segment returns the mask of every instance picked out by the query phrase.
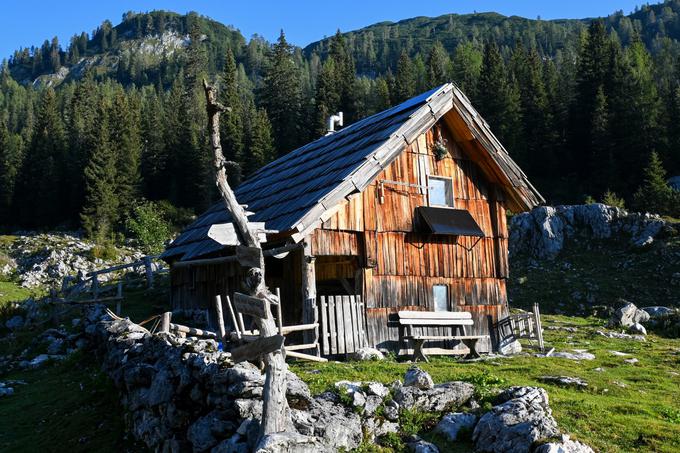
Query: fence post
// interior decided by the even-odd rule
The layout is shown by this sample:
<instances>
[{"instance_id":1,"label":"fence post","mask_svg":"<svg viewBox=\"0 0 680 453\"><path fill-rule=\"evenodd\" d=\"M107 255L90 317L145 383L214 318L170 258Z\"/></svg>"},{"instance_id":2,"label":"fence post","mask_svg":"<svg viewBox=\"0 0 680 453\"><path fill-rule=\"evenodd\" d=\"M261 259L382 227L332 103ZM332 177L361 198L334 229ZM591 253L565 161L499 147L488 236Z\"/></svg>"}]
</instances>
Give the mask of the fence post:
<instances>
[{"instance_id":1,"label":"fence post","mask_svg":"<svg viewBox=\"0 0 680 453\"><path fill-rule=\"evenodd\" d=\"M163 332L168 333L170 330L170 326L172 314L172 312L166 312L162 314L162 319L160 332Z\"/></svg>"},{"instance_id":2,"label":"fence post","mask_svg":"<svg viewBox=\"0 0 680 453\"><path fill-rule=\"evenodd\" d=\"M216 311L217 323L219 331L220 338L222 342L223 348L224 348L226 340L226 332L223 315L223 311L221 297L219 294L215 296L215 307Z\"/></svg>"},{"instance_id":3,"label":"fence post","mask_svg":"<svg viewBox=\"0 0 680 453\"><path fill-rule=\"evenodd\" d=\"M281 305L282 303L280 294L280 290L277 286L276 291L276 295L278 299L277 312L277 324L280 336L281 335L283 335L282 309Z\"/></svg>"},{"instance_id":4,"label":"fence post","mask_svg":"<svg viewBox=\"0 0 680 453\"><path fill-rule=\"evenodd\" d=\"M92 278L91 290L93 294L93 298L96 300L98 297L99 291L99 287L98 274L94 274L91 278Z\"/></svg>"},{"instance_id":5,"label":"fence post","mask_svg":"<svg viewBox=\"0 0 680 453\"><path fill-rule=\"evenodd\" d=\"M534 307L534 313L536 333L537 338L540 351L543 352L544 350L544 344L540 314L539 304L535 302Z\"/></svg>"},{"instance_id":6,"label":"fence post","mask_svg":"<svg viewBox=\"0 0 680 453\"><path fill-rule=\"evenodd\" d=\"M151 257L149 256L145 256L144 259L145 271L147 282L147 287L151 290L154 286L154 278L152 268Z\"/></svg>"}]
</instances>

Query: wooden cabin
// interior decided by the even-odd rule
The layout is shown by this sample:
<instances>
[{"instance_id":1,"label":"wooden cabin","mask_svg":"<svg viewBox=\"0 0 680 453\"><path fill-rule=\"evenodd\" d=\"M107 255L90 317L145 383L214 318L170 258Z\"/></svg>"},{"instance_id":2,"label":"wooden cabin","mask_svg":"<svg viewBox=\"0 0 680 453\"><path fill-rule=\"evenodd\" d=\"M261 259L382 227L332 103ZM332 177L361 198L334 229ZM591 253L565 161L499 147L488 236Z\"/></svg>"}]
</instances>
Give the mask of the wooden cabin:
<instances>
[{"instance_id":1,"label":"wooden cabin","mask_svg":"<svg viewBox=\"0 0 680 453\"><path fill-rule=\"evenodd\" d=\"M447 84L307 144L265 166L236 189L236 197L250 210L249 221L262 222L268 287L280 288L284 321L291 324L319 319L326 323L327 302L340 296L355 295L362 303L355 308L365 321L367 345L384 350L398 350L399 329L393 319L398 310L471 311L475 324L469 334L490 334L490 326L508 313L506 282L509 275L506 211L525 212L544 201L465 96L454 84ZM226 296L240 290L241 268L233 259L238 242L224 206L219 202L196 220L164 251L163 258L170 264L173 309L209 309L216 294ZM494 347L493 340L481 343L478 349L488 351Z\"/></svg>"}]
</instances>

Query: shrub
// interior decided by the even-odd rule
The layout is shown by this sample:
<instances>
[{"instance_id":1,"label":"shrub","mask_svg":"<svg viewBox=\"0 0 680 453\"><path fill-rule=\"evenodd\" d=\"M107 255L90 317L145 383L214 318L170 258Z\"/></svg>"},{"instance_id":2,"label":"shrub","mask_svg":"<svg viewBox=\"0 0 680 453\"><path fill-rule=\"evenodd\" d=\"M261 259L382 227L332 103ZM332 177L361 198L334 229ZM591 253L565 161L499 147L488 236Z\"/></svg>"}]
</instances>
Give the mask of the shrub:
<instances>
[{"instance_id":1,"label":"shrub","mask_svg":"<svg viewBox=\"0 0 680 453\"><path fill-rule=\"evenodd\" d=\"M106 261L114 261L118 259L119 255L118 248L117 250L115 237L111 236L112 237L104 238L100 237L96 238L95 244L91 250L90 249L90 254L92 258L100 259Z\"/></svg>"},{"instance_id":2,"label":"shrub","mask_svg":"<svg viewBox=\"0 0 680 453\"><path fill-rule=\"evenodd\" d=\"M597 203L597 202L593 196L587 195L584 200L584 204L593 204Z\"/></svg>"},{"instance_id":3,"label":"shrub","mask_svg":"<svg viewBox=\"0 0 680 453\"><path fill-rule=\"evenodd\" d=\"M607 190L603 197L602 202L603 204L623 209L625 209L625 201L621 198L617 196L613 191Z\"/></svg>"},{"instance_id":4,"label":"shrub","mask_svg":"<svg viewBox=\"0 0 680 453\"><path fill-rule=\"evenodd\" d=\"M656 152L652 152L649 161L648 165L644 170L644 182L638 189L634 195L633 204L637 211L648 212L659 214L677 215L680 210L680 197L666 182L666 172L659 157Z\"/></svg>"},{"instance_id":5,"label":"shrub","mask_svg":"<svg viewBox=\"0 0 680 453\"><path fill-rule=\"evenodd\" d=\"M165 241L170 238L170 225L165 219L161 210L155 203L146 201L139 204L133 208L132 216L126 221L126 228L138 242L145 252L149 254L160 253L163 249Z\"/></svg>"}]
</instances>

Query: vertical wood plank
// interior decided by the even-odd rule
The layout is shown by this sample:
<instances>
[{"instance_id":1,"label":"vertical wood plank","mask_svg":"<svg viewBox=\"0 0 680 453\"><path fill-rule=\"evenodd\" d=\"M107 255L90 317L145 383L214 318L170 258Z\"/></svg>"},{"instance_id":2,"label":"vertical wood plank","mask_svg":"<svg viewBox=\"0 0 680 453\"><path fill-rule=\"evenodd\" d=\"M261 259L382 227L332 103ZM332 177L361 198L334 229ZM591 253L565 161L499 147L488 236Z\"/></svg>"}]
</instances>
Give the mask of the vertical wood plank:
<instances>
[{"instance_id":1,"label":"vertical wood plank","mask_svg":"<svg viewBox=\"0 0 680 453\"><path fill-rule=\"evenodd\" d=\"M358 313L358 304L356 296L351 296L351 305L353 325L353 336L354 340L355 350L361 348L360 335L360 327Z\"/></svg>"},{"instance_id":2,"label":"vertical wood plank","mask_svg":"<svg viewBox=\"0 0 680 453\"><path fill-rule=\"evenodd\" d=\"M328 318L326 298L325 296L320 296L321 318L321 341L324 355L329 355L329 348Z\"/></svg>"},{"instance_id":3,"label":"vertical wood plank","mask_svg":"<svg viewBox=\"0 0 680 453\"><path fill-rule=\"evenodd\" d=\"M355 352L358 347L358 342L356 337L357 331L357 327L355 307L355 299L353 295L348 297L348 303L347 307L349 311L349 315L351 324L351 336L350 334L351 342L350 340L351 346L351 352Z\"/></svg>"},{"instance_id":4,"label":"vertical wood plank","mask_svg":"<svg viewBox=\"0 0 680 453\"><path fill-rule=\"evenodd\" d=\"M335 303L335 296L328 296L328 312L329 320L328 324L329 328L331 349L331 354L338 354L338 340L337 331Z\"/></svg>"},{"instance_id":5,"label":"vertical wood plank","mask_svg":"<svg viewBox=\"0 0 680 453\"><path fill-rule=\"evenodd\" d=\"M342 296L336 296L335 313L336 317L338 352L339 354L343 354L346 352L345 345L345 329L343 307L343 300Z\"/></svg>"},{"instance_id":6,"label":"vertical wood plank","mask_svg":"<svg viewBox=\"0 0 680 453\"><path fill-rule=\"evenodd\" d=\"M353 297L349 296L343 296L344 301L343 305L346 330L345 332L346 344L346 353L350 353L355 351L354 342L354 324L352 316L351 304Z\"/></svg>"}]
</instances>

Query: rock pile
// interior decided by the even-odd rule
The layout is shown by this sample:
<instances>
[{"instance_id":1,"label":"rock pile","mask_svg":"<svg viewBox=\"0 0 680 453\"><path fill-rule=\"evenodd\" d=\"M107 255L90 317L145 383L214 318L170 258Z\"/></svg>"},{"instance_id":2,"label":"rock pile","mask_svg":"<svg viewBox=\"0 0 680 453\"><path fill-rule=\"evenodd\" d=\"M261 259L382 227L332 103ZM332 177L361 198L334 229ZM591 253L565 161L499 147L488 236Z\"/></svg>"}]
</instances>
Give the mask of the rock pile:
<instances>
[{"instance_id":1,"label":"rock pile","mask_svg":"<svg viewBox=\"0 0 680 453\"><path fill-rule=\"evenodd\" d=\"M80 272L84 274L96 270L123 263L130 263L139 259L144 255L140 251L127 247L117 247L120 255L114 262L92 257L91 252L95 244L81 238L76 233L64 234L28 234L19 236L8 248L8 253L11 261L0 269L1 274L17 274L23 287L33 287L60 284L63 277L70 275L74 276ZM113 274L102 275L102 281L113 278Z\"/></svg>"},{"instance_id":2,"label":"rock pile","mask_svg":"<svg viewBox=\"0 0 680 453\"><path fill-rule=\"evenodd\" d=\"M606 239L621 233L628 235L633 246L639 247L651 244L658 235L663 231L666 224L661 218L649 214L629 213L622 209L597 203L584 205L540 206L529 212L519 214L513 217L509 225L510 233L509 247L511 255L526 254L536 259L554 259L562 250L566 240L591 239Z\"/></svg>"},{"instance_id":3,"label":"rock pile","mask_svg":"<svg viewBox=\"0 0 680 453\"><path fill-rule=\"evenodd\" d=\"M383 435L401 432L399 421L404 411L418 411L441 414L442 418L435 430L452 440L473 436L476 452L531 452L536 446L558 435L559 431L550 411L546 392L538 387L515 387L503 392L490 412L483 414L474 399L474 385L464 382L434 384L430 375L415 365L406 372L404 383L397 381L388 386L377 382L338 381L335 391L312 397L306 384L293 373L288 373L287 399L290 407L291 423L287 432L267 436L256 446L261 415L264 377L256 366L246 362L233 365L228 354L218 351L215 341L181 338L168 334L151 335L143 328L127 320L111 320L102 307L94 306L83 323L87 334L103 361L103 368L119 390L133 435L151 449L167 452L191 451L195 452L234 453L256 451L260 453L299 452L330 452L357 448L366 439L379 442ZM404 440L413 451L437 453L437 446L413 436ZM55 332L43 334L59 339Z\"/></svg>"}]
</instances>

